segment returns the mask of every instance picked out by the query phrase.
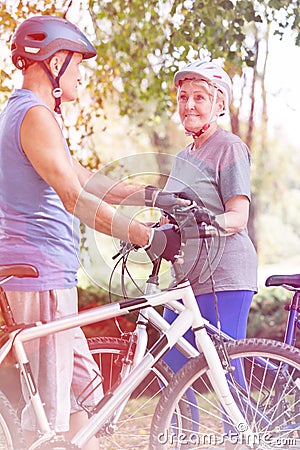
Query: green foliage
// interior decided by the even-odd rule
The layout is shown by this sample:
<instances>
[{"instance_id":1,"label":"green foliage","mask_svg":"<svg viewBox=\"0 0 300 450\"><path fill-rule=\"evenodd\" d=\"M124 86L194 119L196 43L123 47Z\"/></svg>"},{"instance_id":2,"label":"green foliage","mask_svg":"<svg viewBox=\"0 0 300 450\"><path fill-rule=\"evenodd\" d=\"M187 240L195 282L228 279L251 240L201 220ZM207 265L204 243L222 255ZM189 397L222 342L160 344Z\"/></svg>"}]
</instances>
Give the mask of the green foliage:
<instances>
[{"instance_id":1,"label":"green foliage","mask_svg":"<svg viewBox=\"0 0 300 450\"><path fill-rule=\"evenodd\" d=\"M250 311L248 322L247 333L247 337L263 337L278 340L283 340L284 336L288 313L285 309L285 305L289 304L289 302L292 296L291 293L281 288L261 288L258 294L254 296Z\"/></svg>"},{"instance_id":2,"label":"green foliage","mask_svg":"<svg viewBox=\"0 0 300 450\"><path fill-rule=\"evenodd\" d=\"M109 301L108 295L107 291L101 289L94 286L91 286L86 289L78 288L79 308L81 310L87 309L95 306L107 304Z\"/></svg>"},{"instance_id":3,"label":"green foliage","mask_svg":"<svg viewBox=\"0 0 300 450\"><path fill-rule=\"evenodd\" d=\"M173 75L183 62L199 56L204 57L223 58L226 62L226 69L234 74L242 64L253 66L255 55L252 46L247 40L247 31L249 24L273 23L276 32L281 36L288 27L295 32L295 40L299 44L299 0L288 1L276 0L223 0L216 2L212 0L159 1L155 0L86 0L81 2L82 8L87 7L95 30L87 30L90 34L95 33L93 40L98 50L97 66L94 81L89 87L93 96L92 110L96 111L103 107L103 98L111 96L113 92L118 92L121 114L138 115L144 110L145 103L154 102L153 116L148 120L153 120L156 115L174 109L175 95L172 85ZM12 33L18 23L33 14L54 14L68 17L68 11L72 6L72 1L68 0L57 2L50 0L23 0L8 2L0 0L0 30L2 39L9 43ZM1 81L9 75L1 71Z\"/></svg>"},{"instance_id":4,"label":"green foliage","mask_svg":"<svg viewBox=\"0 0 300 450\"><path fill-rule=\"evenodd\" d=\"M300 161L299 153L291 146L284 144L279 140L268 140L267 147L262 147L257 140L261 136L258 128L256 135L255 141L252 147L252 195L260 199L256 206L257 210L256 224L257 228L257 239L259 246L259 251L260 261L270 264L288 260L295 255L295 249L299 248L300 240L300 218L299 214L300 202L299 178L297 174L299 173Z\"/></svg>"},{"instance_id":5,"label":"green foliage","mask_svg":"<svg viewBox=\"0 0 300 450\"><path fill-rule=\"evenodd\" d=\"M227 0L216 2L211 0L175 1L161 2L157 1L127 0L101 1L90 0L89 5L97 38L98 58L96 97L108 96L116 88L120 94L120 109L122 114L139 114L145 108L144 102L155 101L155 108L153 115L172 110L175 102L175 95L172 85L173 75L182 63L199 56L225 59L228 72L233 74L244 64L252 67L255 59L252 43L247 41L247 30L249 24L261 25L271 21L277 25L276 32L280 34L290 26L295 32L295 39L299 33L298 2L238 0L234 2ZM293 17L294 21L289 20Z\"/></svg>"},{"instance_id":6,"label":"green foliage","mask_svg":"<svg viewBox=\"0 0 300 450\"><path fill-rule=\"evenodd\" d=\"M145 110L147 104L152 104L152 110L148 117L148 123L155 123L155 116L174 111L175 93L172 85L173 75L182 63L199 56L225 59L226 70L233 76L242 65L253 66L255 59L255 52L247 36L250 24L258 26L272 22L275 27L275 32L282 35L287 28L294 30L296 43L299 41L299 0L290 1L272 0L224 0L216 2L212 0L159 1L155 0L87 0L80 2L83 10L88 7L88 13L92 21L91 28L85 23L87 31L98 50L97 64L92 83L87 86L94 101L90 106L91 114L97 115L103 107L103 98L111 98L117 91L121 114L137 117ZM72 5L72 1L68 0L57 2L50 0L23 0L8 2L0 1L0 30L2 39L9 43L12 33L18 23L33 14L54 14L68 17L68 12ZM11 75L3 69L1 73L1 82ZM3 81L1 90L7 89L7 84Z\"/></svg>"},{"instance_id":7,"label":"green foliage","mask_svg":"<svg viewBox=\"0 0 300 450\"><path fill-rule=\"evenodd\" d=\"M276 28L274 33L279 35L281 37L283 36L287 28L290 27L295 33L295 41L297 45L300 45L300 12L300 4L299 0L269 0L268 5L268 10L271 20L275 20ZM285 14L282 14L283 10Z\"/></svg>"},{"instance_id":8,"label":"green foliage","mask_svg":"<svg viewBox=\"0 0 300 450\"><path fill-rule=\"evenodd\" d=\"M226 59L229 64L240 65L243 61L250 65L253 55L252 50L245 45L245 37L244 24L249 21L261 21L260 16L254 10L253 3L246 1L237 1L235 6L229 0L216 3L211 1L175 2L141 1L119 0L111 2L90 0L89 5L92 16L98 44L97 90L96 96L108 96L115 88L120 92L120 110L122 114L139 114L144 107L144 102L155 100L156 106L154 116L174 107L175 94L172 88L173 75L183 62L200 55L211 55L215 58L221 57Z\"/></svg>"}]
</instances>

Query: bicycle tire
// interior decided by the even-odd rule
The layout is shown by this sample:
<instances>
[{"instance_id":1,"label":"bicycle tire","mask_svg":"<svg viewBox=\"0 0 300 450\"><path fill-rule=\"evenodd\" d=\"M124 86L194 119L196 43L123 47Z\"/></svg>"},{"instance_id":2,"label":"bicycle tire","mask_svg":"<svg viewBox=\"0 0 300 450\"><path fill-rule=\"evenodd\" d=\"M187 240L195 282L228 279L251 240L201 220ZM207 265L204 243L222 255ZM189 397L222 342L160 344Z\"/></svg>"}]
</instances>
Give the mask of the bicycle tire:
<instances>
[{"instance_id":1,"label":"bicycle tire","mask_svg":"<svg viewBox=\"0 0 300 450\"><path fill-rule=\"evenodd\" d=\"M136 390L132 394L125 407L117 423L117 430L101 430L100 437L100 449L111 450L118 448L122 448L122 450L130 450L143 449L147 448L149 439L151 422L156 405L161 394L162 386L166 387L174 373L165 362L159 361L153 368L151 372ZM118 378L123 362L122 358L127 355L128 347L129 343L126 339L114 337L95 337L88 339L88 344L91 352L99 368L104 379L103 383L104 395L107 391L112 389ZM185 414L189 414L186 410Z\"/></svg>"},{"instance_id":2,"label":"bicycle tire","mask_svg":"<svg viewBox=\"0 0 300 450\"><path fill-rule=\"evenodd\" d=\"M24 450L25 446L25 442L24 441L20 423L18 417L6 396L0 391L0 450Z\"/></svg>"},{"instance_id":3,"label":"bicycle tire","mask_svg":"<svg viewBox=\"0 0 300 450\"><path fill-rule=\"evenodd\" d=\"M299 401L300 373L300 350L277 341L272 341L264 339L247 339L228 343L227 350L231 363L235 360L237 365L243 360L244 376L248 384L238 383L232 374L227 375L230 385L230 389L236 400L242 413L254 434L254 450L281 449L300 449L299 434L300 426ZM223 449L225 438L230 437L232 442L236 444L235 449L249 449L248 443L239 436L237 430L221 408L216 395L213 391L207 377L208 367L203 354L190 360L176 373L161 397L154 414L152 423L149 449L156 450L197 448L214 449ZM184 402L188 392L193 394L193 401L189 404L193 411L193 419L185 423L185 428L174 422L174 410L178 402ZM200 418L196 418L196 410L200 411Z\"/></svg>"}]
</instances>

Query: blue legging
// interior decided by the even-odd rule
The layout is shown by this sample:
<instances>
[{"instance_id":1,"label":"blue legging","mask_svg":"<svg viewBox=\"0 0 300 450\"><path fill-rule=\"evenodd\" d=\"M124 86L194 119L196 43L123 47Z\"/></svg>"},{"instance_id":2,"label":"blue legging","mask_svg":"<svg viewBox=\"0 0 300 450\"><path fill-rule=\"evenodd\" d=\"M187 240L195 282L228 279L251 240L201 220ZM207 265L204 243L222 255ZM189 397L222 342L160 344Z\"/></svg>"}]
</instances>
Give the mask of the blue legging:
<instances>
[{"instance_id":1,"label":"blue legging","mask_svg":"<svg viewBox=\"0 0 300 450\"><path fill-rule=\"evenodd\" d=\"M221 291L217 292L218 308L222 331L228 335L235 339L241 339L246 337L247 322L250 306L254 293L253 291L241 290L239 291ZM211 323L216 326L216 317L213 293L195 296L202 315L206 319ZM186 363L187 359L181 352L174 347L164 356L164 360L175 373ZM165 309L164 314L164 318L171 324L177 316L173 311ZM234 373L236 380L243 385L243 374L241 368L236 367ZM186 332L185 337L195 348L195 339L194 334L191 329ZM192 413L194 424L199 423L200 418L196 410ZM192 391L185 393L192 405L195 397Z\"/></svg>"}]
</instances>

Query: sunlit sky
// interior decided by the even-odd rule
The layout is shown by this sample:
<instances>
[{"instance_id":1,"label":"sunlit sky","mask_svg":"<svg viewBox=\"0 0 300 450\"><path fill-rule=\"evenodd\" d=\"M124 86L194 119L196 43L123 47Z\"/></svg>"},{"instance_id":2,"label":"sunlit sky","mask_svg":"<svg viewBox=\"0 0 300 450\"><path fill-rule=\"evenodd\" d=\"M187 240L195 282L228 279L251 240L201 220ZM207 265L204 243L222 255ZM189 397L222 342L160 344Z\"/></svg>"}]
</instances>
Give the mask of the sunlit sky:
<instances>
[{"instance_id":1,"label":"sunlit sky","mask_svg":"<svg viewBox=\"0 0 300 450\"><path fill-rule=\"evenodd\" d=\"M270 125L271 129L275 130L281 127L285 130L287 140L296 145L299 140L298 133L300 114L300 99L299 76L300 47L295 46L294 41L291 37L286 36L282 41L274 37L270 43L270 53L266 83L269 94L268 101L268 106Z\"/></svg>"}]
</instances>

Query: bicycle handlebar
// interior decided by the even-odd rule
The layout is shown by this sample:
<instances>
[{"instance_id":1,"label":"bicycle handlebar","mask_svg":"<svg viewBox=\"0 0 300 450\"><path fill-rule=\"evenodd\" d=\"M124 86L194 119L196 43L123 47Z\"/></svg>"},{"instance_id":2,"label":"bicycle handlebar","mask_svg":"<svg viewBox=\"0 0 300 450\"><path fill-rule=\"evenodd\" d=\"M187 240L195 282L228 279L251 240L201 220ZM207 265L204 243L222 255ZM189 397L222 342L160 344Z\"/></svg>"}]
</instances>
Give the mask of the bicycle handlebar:
<instances>
[{"instance_id":1,"label":"bicycle handlebar","mask_svg":"<svg viewBox=\"0 0 300 450\"><path fill-rule=\"evenodd\" d=\"M211 214L209 210L193 202L190 206L181 206L177 205L173 208L173 212L172 216L179 229L181 236L182 241L195 238L207 238L215 236L219 236L223 233L225 233L225 231L217 222L214 215Z\"/></svg>"},{"instance_id":2,"label":"bicycle handlebar","mask_svg":"<svg viewBox=\"0 0 300 450\"><path fill-rule=\"evenodd\" d=\"M170 222L178 226L182 242L185 242L189 239L195 239L200 238L204 239L222 235L225 231L216 221L214 216L205 208L192 202L191 205L185 206L177 204L177 205L172 204L172 208L168 209L167 215L170 219ZM140 246L121 240L120 243L121 248L117 254L112 257L112 259L116 259L120 255L125 255L132 251L139 251ZM158 227L160 225L155 223L154 227Z\"/></svg>"}]
</instances>

